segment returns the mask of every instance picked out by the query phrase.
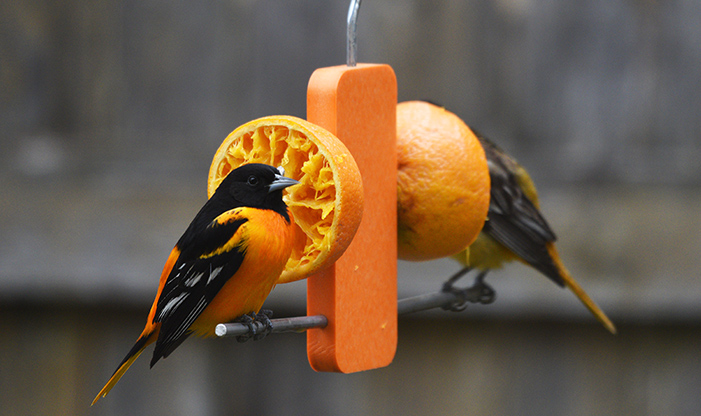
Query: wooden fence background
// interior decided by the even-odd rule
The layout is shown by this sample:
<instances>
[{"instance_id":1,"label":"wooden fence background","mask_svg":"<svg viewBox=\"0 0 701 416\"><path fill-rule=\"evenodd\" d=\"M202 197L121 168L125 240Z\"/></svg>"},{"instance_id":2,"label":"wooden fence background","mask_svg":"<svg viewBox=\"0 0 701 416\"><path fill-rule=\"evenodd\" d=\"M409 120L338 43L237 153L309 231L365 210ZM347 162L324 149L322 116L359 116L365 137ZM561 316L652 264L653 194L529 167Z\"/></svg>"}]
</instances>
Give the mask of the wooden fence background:
<instances>
[{"instance_id":1,"label":"wooden fence background","mask_svg":"<svg viewBox=\"0 0 701 416\"><path fill-rule=\"evenodd\" d=\"M571 295L520 264L493 273L490 280L499 295L495 305L470 307L461 314L434 311L401 318L398 356L389 368L350 375L315 373L307 366L304 335L288 334L245 345L229 340L189 340L173 355L149 371L146 358L136 364L108 397L90 409L89 403L140 332L168 251L204 200L206 175L213 152L232 129L253 118L274 114L305 116L306 84L314 68L344 63L346 1L214 0L202 2L33 0L0 2L0 414L17 415L292 415L303 414L354 415L495 414L512 415L701 415L701 255L701 25L701 3L692 1L624 1L561 2L540 0L364 1L359 18L359 62L389 62L397 73L400 100L427 99L439 101L513 154L530 170L541 192L543 211L560 238L560 250L572 273L619 325L620 335L610 336L592 320ZM399 262L401 297L434 291L458 266L444 260L419 264ZM304 283L277 287L268 304L280 316L304 313Z\"/></svg>"}]
</instances>

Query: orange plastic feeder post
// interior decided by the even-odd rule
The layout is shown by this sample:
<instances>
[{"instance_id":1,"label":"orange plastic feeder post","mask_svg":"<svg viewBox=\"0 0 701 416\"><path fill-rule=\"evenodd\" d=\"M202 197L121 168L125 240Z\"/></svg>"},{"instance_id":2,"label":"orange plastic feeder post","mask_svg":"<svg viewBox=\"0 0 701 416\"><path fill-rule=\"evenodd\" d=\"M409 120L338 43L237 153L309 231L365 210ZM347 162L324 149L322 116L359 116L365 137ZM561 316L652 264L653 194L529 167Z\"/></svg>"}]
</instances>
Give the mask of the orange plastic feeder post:
<instances>
[{"instance_id":1,"label":"orange plastic feeder post","mask_svg":"<svg viewBox=\"0 0 701 416\"><path fill-rule=\"evenodd\" d=\"M397 87L395 74L390 66L382 64L356 64L356 23L360 0L352 0L348 14L347 51L347 65L317 69L310 78L307 97L307 116L308 120L331 131L348 147L359 167L363 180L365 206L362 220L354 239L344 254L334 265L307 279L307 311L309 316L324 315L328 320L327 327L307 330L307 350L310 363L314 370L350 373L388 366L393 360L397 343L397 186L396 121Z\"/></svg>"},{"instance_id":2,"label":"orange plastic feeder post","mask_svg":"<svg viewBox=\"0 0 701 416\"><path fill-rule=\"evenodd\" d=\"M309 316L321 314L327 316L329 323L326 328L307 330L307 353L312 368L317 371L330 371L348 373L388 366L394 358L397 342L397 223L396 212L397 190L396 120L397 88L395 73L390 66L382 64L360 64L354 67L340 66L317 69L310 78L307 99L307 119L333 133L349 148L358 165L363 179L365 202L363 218L355 238L343 256L331 267L309 278L307 285L307 312Z\"/></svg>"}]
</instances>

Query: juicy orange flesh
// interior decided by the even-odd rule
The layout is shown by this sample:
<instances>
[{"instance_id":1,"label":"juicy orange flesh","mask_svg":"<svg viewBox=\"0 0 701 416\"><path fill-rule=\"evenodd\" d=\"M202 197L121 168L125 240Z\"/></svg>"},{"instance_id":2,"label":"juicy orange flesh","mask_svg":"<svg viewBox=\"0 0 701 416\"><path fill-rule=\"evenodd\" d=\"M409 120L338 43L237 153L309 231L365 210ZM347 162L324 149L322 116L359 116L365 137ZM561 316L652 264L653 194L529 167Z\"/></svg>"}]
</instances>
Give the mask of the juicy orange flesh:
<instances>
[{"instance_id":1,"label":"juicy orange flesh","mask_svg":"<svg viewBox=\"0 0 701 416\"><path fill-rule=\"evenodd\" d=\"M315 260L319 254L328 250L331 238L327 237L333 223L335 206L336 190L333 172L326 157L320 152L318 146L308 139L304 133L281 126L261 126L236 138L226 152L225 158L216 169L219 182L233 169L245 163L263 163L274 166L282 166L285 170L285 176L298 180L302 184L288 188L283 198L293 214L297 227L297 242L285 270L293 270L307 265Z\"/></svg>"}]
</instances>

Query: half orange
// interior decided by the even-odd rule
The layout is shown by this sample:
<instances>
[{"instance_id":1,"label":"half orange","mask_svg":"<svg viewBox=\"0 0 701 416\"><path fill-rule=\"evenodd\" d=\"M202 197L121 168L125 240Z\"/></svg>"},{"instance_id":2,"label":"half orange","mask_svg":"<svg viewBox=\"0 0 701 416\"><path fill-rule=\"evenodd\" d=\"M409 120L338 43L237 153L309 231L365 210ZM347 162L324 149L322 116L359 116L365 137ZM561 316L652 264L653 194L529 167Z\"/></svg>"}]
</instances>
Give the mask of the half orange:
<instances>
[{"instance_id":1,"label":"half orange","mask_svg":"<svg viewBox=\"0 0 701 416\"><path fill-rule=\"evenodd\" d=\"M283 198L293 214L297 227L297 242L278 283L287 283L305 278L336 261L344 252L352 240L361 221L363 209L363 194L362 179L355 160L345 146L336 136L324 129L303 119L291 116L268 116L251 121L235 129L223 142L215 154L210 168L208 180L208 196L212 195L223 179L230 171L245 163L263 163L284 168L287 176L300 181L300 185L288 188Z\"/></svg>"}]
</instances>

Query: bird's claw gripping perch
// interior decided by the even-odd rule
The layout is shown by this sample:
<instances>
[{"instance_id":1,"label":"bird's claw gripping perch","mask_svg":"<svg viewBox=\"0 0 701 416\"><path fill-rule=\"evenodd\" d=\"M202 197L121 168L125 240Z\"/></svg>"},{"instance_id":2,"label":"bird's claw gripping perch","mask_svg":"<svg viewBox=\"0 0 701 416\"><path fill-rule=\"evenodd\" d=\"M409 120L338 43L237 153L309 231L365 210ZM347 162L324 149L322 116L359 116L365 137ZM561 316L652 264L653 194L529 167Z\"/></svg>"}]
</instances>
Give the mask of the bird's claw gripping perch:
<instances>
[{"instance_id":1,"label":"bird's claw gripping perch","mask_svg":"<svg viewBox=\"0 0 701 416\"><path fill-rule=\"evenodd\" d=\"M454 312L459 312L464 311L467 307L467 302L468 302L466 294L467 289L460 289L453 286L451 282L445 282L441 291L453 294L457 297L456 301L449 305L443 305L442 309Z\"/></svg>"},{"instance_id":2,"label":"bird's claw gripping perch","mask_svg":"<svg viewBox=\"0 0 701 416\"><path fill-rule=\"evenodd\" d=\"M247 326L249 330L246 334L240 335L236 337L236 340L241 343L246 342L251 339L255 341L263 339L272 332L273 327L270 319L274 313L270 310L262 310L257 314L253 312L247 315L243 315L234 321Z\"/></svg>"},{"instance_id":3,"label":"bird's claw gripping perch","mask_svg":"<svg viewBox=\"0 0 701 416\"><path fill-rule=\"evenodd\" d=\"M234 321L247 326L249 330L247 333L236 337L236 340L241 343L246 342L251 339L251 337L255 335L256 331L255 326L253 323L254 319L249 315L243 315Z\"/></svg>"},{"instance_id":4,"label":"bird's claw gripping perch","mask_svg":"<svg viewBox=\"0 0 701 416\"><path fill-rule=\"evenodd\" d=\"M470 267L465 267L456 273L452 276L443 284L442 291L453 294L459 299L452 304L443 306L442 309L455 312L461 312L467 308L467 301L466 290L459 289L454 286L455 282L461 278L470 271Z\"/></svg>"},{"instance_id":5,"label":"bird's claw gripping perch","mask_svg":"<svg viewBox=\"0 0 701 416\"><path fill-rule=\"evenodd\" d=\"M454 283L471 269L465 268L454 275L447 281L443 284L442 291L453 294L459 299L455 302L449 305L443 306L443 309L455 312L459 312L466 309L468 303L473 303L488 304L493 303L496 298L496 293L493 288L484 282L484 278L487 272L482 272L476 277L473 285L465 289L455 288Z\"/></svg>"},{"instance_id":6,"label":"bird's claw gripping perch","mask_svg":"<svg viewBox=\"0 0 701 416\"><path fill-rule=\"evenodd\" d=\"M254 341L256 341L264 338L272 332L273 326L270 317L271 319L273 315L273 311L268 309L263 309L256 315L255 319L263 325L263 330L253 336Z\"/></svg>"},{"instance_id":7,"label":"bird's claw gripping perch","mask_svg":"<svg viewBox=\"0 0 701 416\"><path fill-rule=\"evenodd\" d=\"M477 303L485 304L490 304L494 302L496 298L496 293L494 289L483 281L486 275L486 271L481 273L475 278L475 282L469 290L475 289L474 290L478 291Z\"/></svg>"}]
</instances>

